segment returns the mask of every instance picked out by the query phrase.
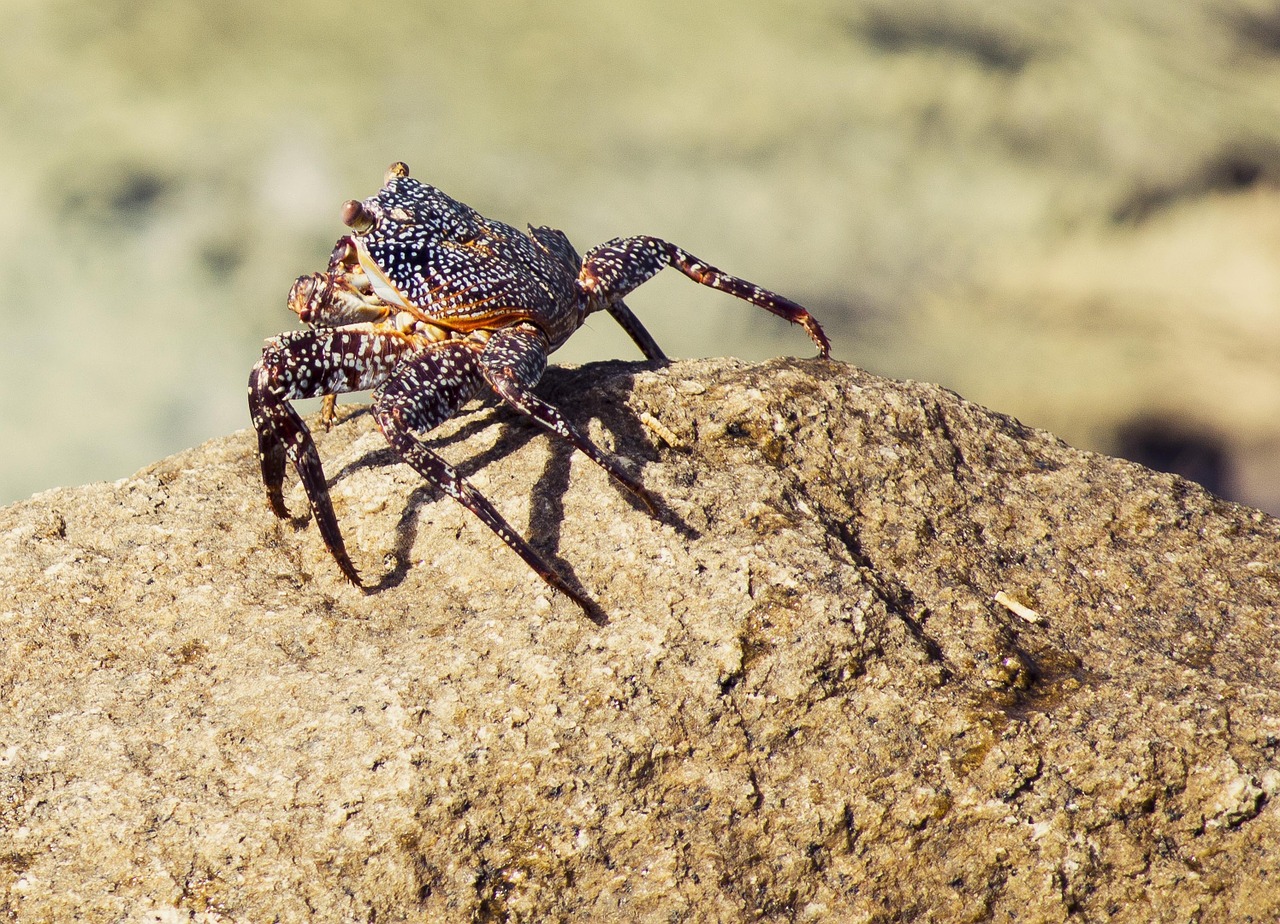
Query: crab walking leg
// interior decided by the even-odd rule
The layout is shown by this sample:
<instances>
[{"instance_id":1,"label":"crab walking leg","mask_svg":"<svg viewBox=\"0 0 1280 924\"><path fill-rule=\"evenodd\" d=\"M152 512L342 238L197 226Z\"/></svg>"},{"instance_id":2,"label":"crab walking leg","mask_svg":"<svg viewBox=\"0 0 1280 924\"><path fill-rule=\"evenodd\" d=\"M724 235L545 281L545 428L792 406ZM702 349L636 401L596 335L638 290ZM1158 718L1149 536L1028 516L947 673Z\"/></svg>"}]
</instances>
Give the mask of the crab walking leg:
<instances>
[{"instance_id":1,"label":"crab walking leg","mask_svg":"<svg viewBox=\"0 0 1280 924\"><path fill-rule=\"evenodd\" d=\"M632 339L649 361L666 363L670 360L632 311L619 298L608 301L606 310Z\"/></svg>"},{"instance_id":2,"label":"crab walking leg","mask_svg":"<svg viewBox=\"0 0 1280 924\"><path fill-rule=\"evenodd\" d=\"M249 378L249 408L258 437L260 466L269 504L279 518L289 517L282 491L286 459L294 464L309 501L323 540L346 577L358 586L360 579L346 551L329 496L321 462L309 430L288 400L373 388L382 383L404 355L415 347L411 340L396 331L378 331L362 326L286 333L270 340Z\"/></svg>"},{"instance_id":3,"label":"crab walking leg","mask_svg":"<svg viewBox=\"0 0 1280 924\"><path fill-rule=\"evenodd\" d=\"M791 322L800 324L818 347L822 357L829 357L829 341L821 327L805 308L785 297L727 273L702 261L675 245L655 237L639 236L611 240L587 252L579 279L581 285L605 306L618 301L667 266L674 267L696 282L734 295Z\"/></svg>"},{"instance_id":4,"label":"crab walking leg","mask_svg":"<svg viewBox=\"0 0 1280 924\"><path fill-rule=\"evenodd\" d=\"M646 490L621 466L616 458L602 451L587 437L571 425L557 408L534 394L532 390L547 367L547 342L545 336L534 327L523 325L495 332L489 339L480 357L481 368L485 378L503 400L548 431L567 440L641 500L652 514L656 516L656 505Z\"/></svg>"},{"instance_id":5,"label":"crab walking leg","mask_svg":"<svg viewBox=\"0 0 1280 924\"><path fill-rule=\"evenodd\" d=\"M414 434L424 434L450 418L484 381L478 358L479 344L465 341L449 341L433 345L423 355L408 362L373 395L373 414L389 444L425 479L472 512L515 552L549 585L569 597L589 613L593 604L574 589L521 538L489 501L452 467L418 440Z\"/></svg>"},{"instance_id":6,"label":"crab walking leg","mask_svg":"<svg viewBox=\"0 0 1280 924\"><path fill-rule=\"evenodd\" d=\"M667 358L649 333L625 304L619 300L603 306L615 319L650 361L667 362ZM582 260L564 232L554 228L529 225L529 236L545 252L566 266L581 268Z\"/></svg>"}]
</instances>

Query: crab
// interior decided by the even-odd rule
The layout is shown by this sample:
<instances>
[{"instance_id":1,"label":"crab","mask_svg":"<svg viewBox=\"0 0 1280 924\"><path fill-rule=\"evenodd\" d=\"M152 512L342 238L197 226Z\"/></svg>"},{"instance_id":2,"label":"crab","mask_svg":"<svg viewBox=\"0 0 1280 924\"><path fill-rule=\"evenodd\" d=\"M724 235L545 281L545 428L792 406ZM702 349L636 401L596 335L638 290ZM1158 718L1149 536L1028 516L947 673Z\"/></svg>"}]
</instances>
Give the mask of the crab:
<instances>
[{"instance_id":1,"label":"crab","mask_svg":"<svg viewBox=\"0 0 1280 924\"><path fill-rule=\"evenodd\" d=\"M280 518L290 517L282 494L287 460L296 468L322 539L344 576L357 587L363 584L343 541L314 439L290 400L325 396L322 423L331 425L336 394L371 389L373 418L395 453L432 485L470 510L547 583L593 615L596 606L543 559L479 491L419 438L457 413L472 396L487 386L506 404L587 455L657 517L656 502L619 459L605 452L534 391L552 354L596 311L612 315L650 362L668 359L622 298L668 265L699 283L726 292L803 327L825 359L830 343L817 321L799 304L707 264L671 243L647 235L613 239L579 256L564 233L548 227L529 227L528 233L491 219L411 176L404 163L394 163L376 196L344 204L341 219L353 232L338 239L326 270L298 278L287 303L307 327L270 338L249 377L249 408L257 434L261 472L270 509Z\"/></svg>"}]
</instances>

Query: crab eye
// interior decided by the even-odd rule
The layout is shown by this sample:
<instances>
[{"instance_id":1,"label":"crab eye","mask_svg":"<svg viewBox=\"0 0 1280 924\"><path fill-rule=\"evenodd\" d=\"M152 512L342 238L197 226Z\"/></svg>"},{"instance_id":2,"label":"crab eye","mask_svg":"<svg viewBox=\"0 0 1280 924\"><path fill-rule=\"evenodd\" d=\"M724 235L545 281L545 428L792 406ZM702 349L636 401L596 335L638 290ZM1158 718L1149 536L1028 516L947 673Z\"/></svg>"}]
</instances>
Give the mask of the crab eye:
<instances>
[{"instance_id":1,"label":"crab eye","mask_svg":"<svg viewBox=\"0 0 1280 924\"><path fill-rule=\"evenodd\" d=\"M342 212L342 222L358 233L365 233L372 229L375 223L375 216L363 203L357 200L349 200L344 204Z\"/></svg>"},{"instance_id":2,"label":"crab eye","mask_svg":"<svg viewBox=\"0 0 1280 924\"><path fill-rule=\"evenodd\" d=\"M384 178L384 185L393 179L398 178L404 178L409 176L409 167L403 162L398 161L391 164L386 171Z\"/></svg>"}]
</instances>

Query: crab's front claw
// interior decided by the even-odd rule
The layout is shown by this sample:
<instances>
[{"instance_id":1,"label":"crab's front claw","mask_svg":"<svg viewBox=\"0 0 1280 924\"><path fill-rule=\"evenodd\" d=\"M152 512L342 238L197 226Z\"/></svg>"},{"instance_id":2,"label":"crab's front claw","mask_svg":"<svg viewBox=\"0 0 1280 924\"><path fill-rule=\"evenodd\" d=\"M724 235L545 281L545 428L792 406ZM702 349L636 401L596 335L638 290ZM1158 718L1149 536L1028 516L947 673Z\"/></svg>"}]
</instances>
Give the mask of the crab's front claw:
<instances>
[{"instance_id":1,"label":"crab's front claw","mask_svg":"<svg viewBox=\"0 0 1280 924\"><path fill-rule=\"evenodd\" d=\"M359 587L362 583L343 542L314 438L289 401L375 387L383 382L406 352L413 349L413 341L396 331L341 328L289 332L269 340L249 379L248 400L250 413L258 436L259 458L268 501L276 516L289 518L282 491L286 462L294 464L323 541L348 580Z\"/></svg>"},{"instance_id":2,"label":"crab's front claw","mask_svg":"<svg viewBox=\"0 0 1280 924\"><path fill-rule=\"evenodd\" d=\"M285 452L282 443L271 434L265 434L259 431L259 457L262 476L269 505L275 515L281 519L287 519L291 517L283 498L283 483L285 472Z\"/></svg>"},{"instance_id":3,"label":"crab's front claw","mask_svg":"<svg viewBox=\"0 0 1280 924\"><path fill-rule=\"evenodd\" d=\"M299 276L289 291L287 303L288 308L296 314L303 323L312 323L315 314L313 303L317 293L326 282L326 274L316 273L306 276Z\"/></svg>"},{"instance_id":4,"label":"crab's front claw","mask_svg":"<svg viewBox=\"0 0 1280 924\"><path fill-rule=\"evenodd\" d=\"M289 293L288 306L303 322L318 327L336 327L348 324L385 320L391 313L390 307L371 292L366 275L359 273L330 273L324 272L298 277Z\"/></svg>"},{"instance_id":5,"label":"crab's front claw","mask_svg":"<svg viewBox=\"0 0 1280 924\"><path fill-rule=\"evenodd\" d=\"M303 421L285 399L277 364L281 356L277 348L269 346L251 373L249 384L249 408L258 437L260 465L268 502L273 512L283 520L291 517L283 498L283 484L287 459L293 462L312 507L312 511L323 540L347 579L359 587L361 580L346 550L328 492L321 463L313 440Z\"/></svg>"},{"instance_id":6,"label":"crab's front claw","mask_svg":"<svg viewBox=\"0 0 1280 924\"><path fill-rule=\"evenodd\" d=\"M286 470L286 450L272 423L273 414L269 409L270 374L263 360L253 366L249 380L249 402L251 417L258 437L258 455L262 477L270 507L279 518L287 519L290 515L283 499L283 482Z\"/></svg>"}]
</instances>

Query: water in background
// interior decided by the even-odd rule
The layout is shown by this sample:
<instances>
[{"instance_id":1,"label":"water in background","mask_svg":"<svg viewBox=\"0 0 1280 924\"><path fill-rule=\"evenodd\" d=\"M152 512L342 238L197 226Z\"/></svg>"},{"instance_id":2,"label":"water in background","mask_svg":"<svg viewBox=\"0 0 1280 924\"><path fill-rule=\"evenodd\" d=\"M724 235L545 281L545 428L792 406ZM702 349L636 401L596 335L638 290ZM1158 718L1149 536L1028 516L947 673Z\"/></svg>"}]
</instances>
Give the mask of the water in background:
<instances>
[{"instance_id":1,"label":"water in background","mask_svg":"<svg viewBox=\"0 0 1280 924\"><path fill-rule=\"evenodd\" d=\"M1280 78L1280 7L1228 1L1086 3L1036 0L734 2L637 4L387 3L362 10L340 3L97 4L12 2L0 40L0 236L0 444L0 503L55 485L121 477L165 454L248 425L244 385L263 338L295 324L283 301L295 275L324 267L344 199L372 194L393 159L494 218L562 227L581 249L618 234L658 233L711 261L809 305L833 336L835 356L892 376L931 379L1082 445L1189 470L1221 492L1280 511ZM666 273L628 300L672 356L810 354L808 339L770 316ZM593 322L556 357L571 362L638 354L608 322Z\"/></svg>"}]
</instances>

